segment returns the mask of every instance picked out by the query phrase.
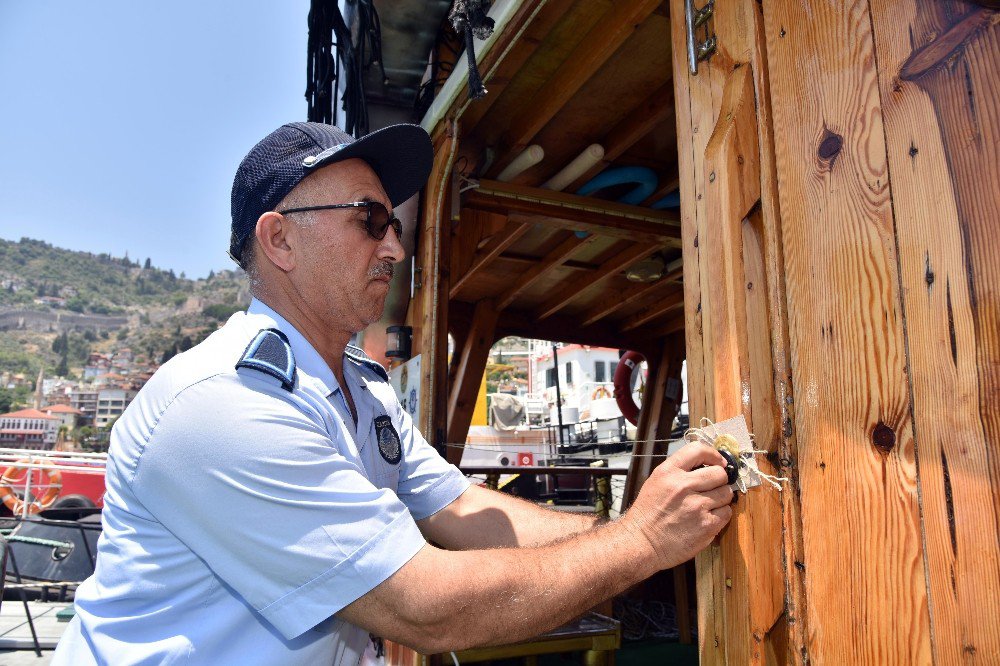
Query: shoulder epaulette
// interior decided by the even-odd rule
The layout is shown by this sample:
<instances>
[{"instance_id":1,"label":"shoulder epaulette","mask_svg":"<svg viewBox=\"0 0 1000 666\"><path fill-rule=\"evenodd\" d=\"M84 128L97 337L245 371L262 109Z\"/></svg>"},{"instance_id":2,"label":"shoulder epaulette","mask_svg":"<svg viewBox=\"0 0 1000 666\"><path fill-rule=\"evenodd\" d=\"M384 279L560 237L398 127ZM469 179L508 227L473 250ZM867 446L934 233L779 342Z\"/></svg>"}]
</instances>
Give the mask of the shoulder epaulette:
<instances>
[{"instance_id":1,"label":"shoulder epaulette","mask_svg":"<svg viewBox=\"0 0 1000 666\"><path fill-rule=\"evenodd\" d=\"M292 350L287 337L279 330L271 328L260 330L248 346L235 368L248 368L262 372L281 381L282 387L289 391L294 389L296 367Z\"/></svg>"},{"instance_id":2,"label":"shoulder epaulette","mask_svg":"<svg viewBox=\"0 0 1000 666\"><path fill-rule=\"evenodd\" d=\"M377 373L383 380L388 381L389 379L386 369L379 363L369 356L360 348L349 344L345 349L345 355L350 359L359 365L367 367Z\"/></svg>"}]
</instances>

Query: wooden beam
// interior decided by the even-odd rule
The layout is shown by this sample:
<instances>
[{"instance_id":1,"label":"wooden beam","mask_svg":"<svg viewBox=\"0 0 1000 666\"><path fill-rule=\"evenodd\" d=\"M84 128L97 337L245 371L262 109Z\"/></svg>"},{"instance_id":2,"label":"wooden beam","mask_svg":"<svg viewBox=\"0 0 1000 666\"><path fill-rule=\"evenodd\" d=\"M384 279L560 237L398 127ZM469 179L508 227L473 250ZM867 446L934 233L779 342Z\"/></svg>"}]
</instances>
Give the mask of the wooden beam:
<instances>
[{"instance_id":1,"label":"wooden beam","mask_svg":"<svg viewBox=\"0 0 1000 666\"><path fill-rule=\"evenodd\" d=\"M574 273L583 274L587 274L595 272L601 265L590 262L570 259L566 261L562 264L562 268L569 269ZM536 264L539 258L527 254L507 252L500 257L503 261L526 266Z\"/></svg>"},{"instance_id":2,"label":"wooden beam","mask_svg":"<svg viewBox=\"0 0 1000 666\"><path fill-rule=\"evenodd\" d=\"M620 252L600 265L594 273L584 278L575 277L563 288L557 292L536 311L536 315L539 320L547 318L560 310L582 292L602 282L609 277L620 272L637 261L646 257L660 249L656 246L640 245L634 245Z\"/></svg>"},{"instance_id":3,"label":"wooden beam","mask_svg":"<svg viewBox=\"0 0 1000 666\"><path fill-rule=\"evenodd\" d=\"M673 120L674 113L673 82L669 81L652 93L607 133L599 143L603 146L605 153L602 159L578 178L566 189L570 191L576 190L606 168L661 123Z\"/></svg>"},{"instance_id":4,"label":"wooden beam","mask_svg":"<svg viewBox=\"0 0 1000 666\"><path fill-rule=\"evenodd\" d=\"M522 222L509 225L492 236L484 247L477 251L474 259L468 270L459 278L453 282L449 293L450 298L454 299L471 278L484 269L498 256L526 233L531 227L529 223Z\"/></svg>"},{"instance_id":5,"label":"wooden beam","mask_svg":"<svg viewBox=\"0 0 1000 666\"><path fill-rule=\"evenodd\" d=\"M685 318L683 312L678 312L663 322L654 326L647 326L643 327L641 332L646 335L651 339L658 339L676 333L684 331L685 327Z\"/></svg>"},{"instance_id":6,"label":"wooden beam","mask_svg":"<svg viewBox=\"0 0 1000 666\"><path fill-rule=\"evenodd\" d=\"M548 253L532 268L523 273L505 293L499 297L497 305L498 309L502 310L506 308L522 293L546 275L559 266L577 251L597 240L598 236L591 234L582 238L575 234L571 234L555 248Z\"/></svg>"},{"instance_id":7,"label":"wooden beam","mask_svg":"<svg viewBox=\"0 0 1000 666\"><path fill-rule=\"evenodd\" d=\"M580 315L580 319L584 325L591 325L610 315L638 299L642 298L669 284L661 280L655 282L634 284L622 290L607 294L596 304ZM671 295L681 290L675 285L669 285L673 288L665 295Z\"/></svg>"},{"instance_id":8,"label":"wooden beam","mask_svg":"<svg viewBox=\"0 0 1000 666\"><path fill-rule=\"evenodd\" d=\"M676 308L683 306L683 291L680 289L655 303L649 305L642 308L638 311L618 323L622 331L628 331L632 330Z\"/></svg>"},{"instance_id":9,"label":"wooden beam","mask_svg":"<svg viewBox=\"0 0 1000 666\"><path fill-rule=\"evenodd\" d=\"M589 326L582 326L577 318L567 315L556 315L538 323L530 311L511 309L504 312L497 325L496 338L500 339L510 335L596 346L633 349L647 354L655 350L655 342L639 331L622 333L615 325L601 323ZM465 309L471 317L473 305L455 301L450 307Z\"/></svg>"},{"instance_id":10,"label":"wooden beam","mask_svg":"<svg viewBox=\"0 0 1000 666\"><path fill-rule=\"evenodd\" d=\"M507 214L512 220L527 221L573 231L580 231L638 242L657 243L678 247L680 238L679 215L676 211L660 211L520 185L483 180L478 188L465 193L464 207Z\"/></svg>"},{"instance_id":11,"label":"wooden beam","mask_svg":"<svg viewBox=\"0 0 1000 666\"><path fill-rule=\"evenodd\" d=\"M636 30L638 26L660 5L660 0L620 0L615 2L566 58L533 99L527 102L525 109L511 122L502 142L504 159L490 170L491 175L495 175L519 153L523 150L538 133L564 106Z\"/></svg>"},{"instance_id":12,"label":"wooden beam","mask_svg":"<svg viewBox=\"0 0 1000 666\"><path fill-rule=\"evenodd\" d=\"M493 343L499 309L491 300L482 300L476 305L471 322L471 328L461 347L456 352L455 374L448 400L448 428L447 442L452 443L462 443L466 440L489 352ZM447 459L455 465L461 462L462 448L448 447Z\"/></svg>"},{"instance_id":13,"label":"wooden beam","mask_svg":"<svg viewBox=\"0 0 1000 666\"><path fill-rule=\"evenodd\" d=\"M459 139L457 125L450 124L447 132L441 135L435 146L434 162L422 202L423 210L417 255L423 278L415 299L419 302L419 328L414 331L414 353L422 354L420 394L421 411L416 424L428 442L440 447L445 443L447 410L448 344L448 302L450 267L448 262L450 234L444 231L450 227L448 197L450 189L452 163Z\"/></svg>"}]
</instances>

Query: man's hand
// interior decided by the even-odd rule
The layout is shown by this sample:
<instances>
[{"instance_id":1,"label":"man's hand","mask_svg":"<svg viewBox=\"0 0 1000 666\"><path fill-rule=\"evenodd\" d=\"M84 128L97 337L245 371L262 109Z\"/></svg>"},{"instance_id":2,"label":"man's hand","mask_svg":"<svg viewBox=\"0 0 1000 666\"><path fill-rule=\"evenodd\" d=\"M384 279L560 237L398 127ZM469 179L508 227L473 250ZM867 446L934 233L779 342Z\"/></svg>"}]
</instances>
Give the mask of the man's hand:
<instances>
[{"instance_id":1,"label":"man's hand","mask_svg":"<svg viewBox=\"0 0 1000 666\"><path fill-rule=\"evenodd\" d=\"M632 507L622 519L646 537L657 559L660 569L670 568L686 561L705 548L729 521L732 515L730 505L734 493L727 484L724 458L716 450L696 441L685 446L655 468L643 486Z\"/></svg>"}]
</instances>

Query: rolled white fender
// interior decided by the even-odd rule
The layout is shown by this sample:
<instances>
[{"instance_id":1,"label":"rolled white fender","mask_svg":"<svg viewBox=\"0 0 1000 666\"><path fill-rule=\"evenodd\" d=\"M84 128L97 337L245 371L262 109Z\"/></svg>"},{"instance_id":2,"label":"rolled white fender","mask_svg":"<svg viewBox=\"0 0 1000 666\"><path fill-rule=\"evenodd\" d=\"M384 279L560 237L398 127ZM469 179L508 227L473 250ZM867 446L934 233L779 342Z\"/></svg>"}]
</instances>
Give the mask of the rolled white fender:
<instances>
[{"instance_id":1,"label":"rolled white fender","mask_svg":"<svg viewBox=\"0 0 1000 666\"><path fill-rule=\"evenodd\" d=\"M599 144L592 144L561 170L541 186L545 189L561 191L585 173L603 159L605 152L604 148Z\"/></svg>"},{"instance_id":2,"label":"rolled white fender","mask_svg":"<svg viewBox=\"0 0 1000 666\"><path fill-rule=\"evenodd\" d=\"M528 147L513 160L498 176L497 180L503 182L508 182L531 167L539 163L544 157L544 149L539 145L535 144Z\"/></svg>"}]
</instances>

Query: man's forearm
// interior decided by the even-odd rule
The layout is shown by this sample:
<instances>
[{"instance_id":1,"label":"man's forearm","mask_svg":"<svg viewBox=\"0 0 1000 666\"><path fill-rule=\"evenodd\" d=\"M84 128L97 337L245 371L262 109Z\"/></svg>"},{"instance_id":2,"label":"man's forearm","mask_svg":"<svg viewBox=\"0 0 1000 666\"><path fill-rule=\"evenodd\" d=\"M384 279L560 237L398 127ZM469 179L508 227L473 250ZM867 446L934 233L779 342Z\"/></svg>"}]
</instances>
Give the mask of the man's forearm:
<instances>
[{"instance_id":1,"label":"man's forearm","mask_svg":"<svg viewBox=\"0 0 1000 666\"><path fill-rule=\"evenodd\" d=\"M367 627L425 652L437 652L524 640L560 625L653 574L658 568L648 540L622 522L614 522L550 545L528 548L449 552L427 546L407 565L406 582L387 580L392 590L355 603L375 603L385 599L392 601L383 608L348 608L341 615L350 622L355 615L378 619L380 626Z\"/></svg>"},{"instance_id":2,"label":"man's forearm","mask_svg":"<svg viewBox=\"0 0 1000 666\"><path fill-rule=\"evenodd\" d=\"M427 538L447 549L460 550L541 546L552 543L590 529L605 521L592 514L569 513L542 507L522 499L473 485L448 507L425 521L420 521L419 525Z\"/></svg>"}]
</instances>

